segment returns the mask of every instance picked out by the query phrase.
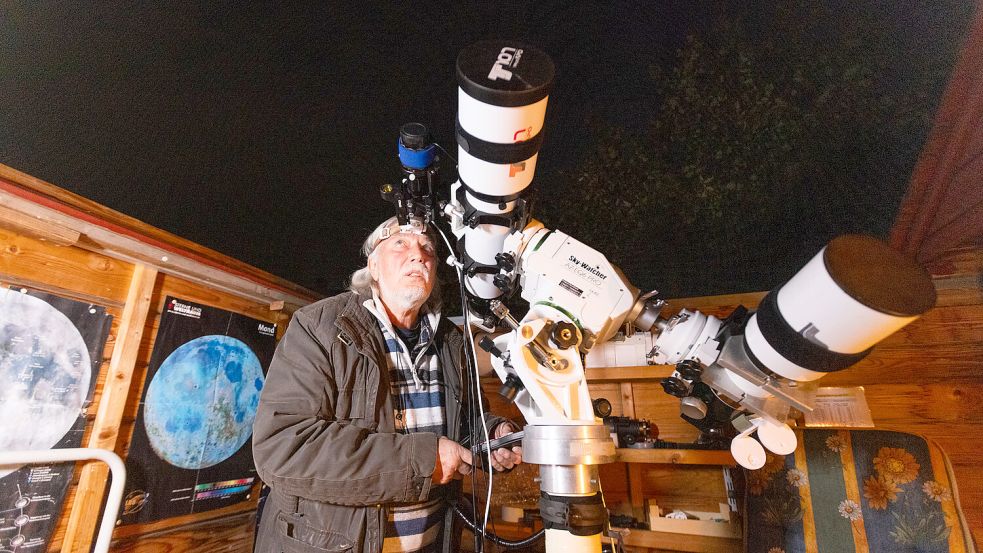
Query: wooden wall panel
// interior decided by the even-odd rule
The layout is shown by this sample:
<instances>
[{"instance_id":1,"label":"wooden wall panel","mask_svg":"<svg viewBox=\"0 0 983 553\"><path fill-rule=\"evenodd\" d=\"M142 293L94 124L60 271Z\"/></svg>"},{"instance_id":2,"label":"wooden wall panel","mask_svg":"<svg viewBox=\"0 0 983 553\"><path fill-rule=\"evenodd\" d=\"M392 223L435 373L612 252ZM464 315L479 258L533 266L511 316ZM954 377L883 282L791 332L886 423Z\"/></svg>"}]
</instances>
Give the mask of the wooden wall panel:
<instances>
[{"instance_id":1,"label":"wooden wall panel","mask_svg":"<svg viewBox=\"0 0 983 553\"><path fill-rule=\"evenodd\" d=\"M643 490L645 498L652 498L661 506L712 512L717 511L719 502L726 502L727 493L724 484L722 468L710 466L686 466L652 465L645 468L643 483Z\"/></svg>"},{"instance_id":2,"label":"wooden wall panel","mask_svg":"<svg viewBox=\"0 0 983 553\"><path fill-rule=\"evenodd\" d=\"M684 442L693 441L698 437L699 433L697 429L679 417L679 400L665 393L659 382L637 382L633 384L635 407L635 418L648 420L656 424L659 428L659 435L663 440Z\"/></svg>"},{"instance_id":3,"label":"wooden wall panel","mask_svg":"<svg viewBox=\"0 0 983 553\"><path fill-rule=\"evenodd\" d=\"M599 398L607 399L611 403L613 416L624 416L625 408L625 404L622 392L622 385L616 382L610 383L590 383L588 387L590 391L591 398L595 400Z\"/></svg>"},{"instance_id":4,"label":"wooden wall panel","mask_svg":"<svg viewBox=\"0 0 983 553\"><path fill-rule=\"evenodd\" d=\"M93 401L86 413L87 423L82 444L88 443L91 432L91 423L95 418L104 386L109 361L114 352L122 309L133 270L133 266L99 254L68 246L58 246L51 242L19 234L0 225L0 286L21 286L45 291L65 297L106 307L113 320L98 370ZM83 469L81 462L73 474L73 480L66 495L62 514L49 542L51 552L60 550L65 537L69 515L76 496L76 487Z\"/></svg>"},{"instance_id":5,"label":"wooden wall panel","mask_svg":"<svg viewBox=\"0 0 983 553\"><path fill-rule=\"evenodd\" d=\"M315 293L243 263L110 210L0 164L0 278L1 286L28 287L104 306L114 318L95 384L94 402L87 412L83 445L114 449L125 458L165 296L171 295L279 324L278 338L295 307L318 299ZM246 502L220 510L149 525L119 528L117 550L164 551L250 550L255 503ZM101 463L81 463L75 472L62 515L49 545L49 551L88 551L108 471Z\"/></svg>"},{"instance_id":6,"label":"wooden wall panel","mask_svg":"<svg viewBox=\"0 0 983 553\"><path fill-rule=\"evenodd\" d=\"M122 393L113 398L104 398L111 360L117 349L128 291L135 274L135 265L71 245L58 246L51 241L23 235L0 225L0 285L29 287L104 306L114 318L97 377L93 402L87 413L87 424L82 444L112 447L125 458L165 297L171 295L278 324L281 335L290 315L291 305L285 310L271 310L269 304L262 304L182 279L153 271L149 309L134 359L126 360L132 368L132 377ZM249 550L252 542L251 518L255 509L254 500L220 510L161 522L153 525L123 527L116 534L125 538L113 547L120 551L174 551ZM101 497L109 473L101 463L79 463L66 498L64 510L51 540L49 551L87 551L99 504L89 505L77 492L83 488ZM112 426L119 439L106 442L107 434L101 441L92 431L98 410L104 399L111 403L122 402L121 426ZM76 540L66 540L66 536L74 536ZM206 521L207 527L197 526Z\"/></svg>"},{"instance_id":7,"label":"wooden wall panel","mask_svg":"<svg viewBox=\"0 0 983 553\"><path fill-rule=\"evenodd\" d=\"M203 553L224 552L248 553L252 551L255 520L255 510L232 516L190 524L168 531L151 532L115 541L112 549L114 553L183 553L199 552Z\"/></svg>"},{"instance_id":8,"label":"wooden wall panel","mask_svg":"<svg viewBox=\"0 0 983 553\"><path fill-rule=\"evenodd\" d=\"M154 325L159 324L159 316L163 311L165 296L171 295L192 301L220 308L269 322L279 322L286 323L289 314L282 311L271 311L268 304L262 304L227 293L220 291L164 273L158 281L155 290L153 309L157 316L153 318Z\"/></svg>"},{"instance_id":9,"label":"wooden wall panel","mask_svg":"<svg viewBox=\"0 0 983 553\"><path fill-rule=\"evenodd\" d=\"M133 269L132 265L100 254L68 246L57 246L50 243L21 235L0 226L0 279L6 283L24 285L45 290L83 301L90 301L108 306L121 307L125 300Z\"/></svg>"}]
</instances>

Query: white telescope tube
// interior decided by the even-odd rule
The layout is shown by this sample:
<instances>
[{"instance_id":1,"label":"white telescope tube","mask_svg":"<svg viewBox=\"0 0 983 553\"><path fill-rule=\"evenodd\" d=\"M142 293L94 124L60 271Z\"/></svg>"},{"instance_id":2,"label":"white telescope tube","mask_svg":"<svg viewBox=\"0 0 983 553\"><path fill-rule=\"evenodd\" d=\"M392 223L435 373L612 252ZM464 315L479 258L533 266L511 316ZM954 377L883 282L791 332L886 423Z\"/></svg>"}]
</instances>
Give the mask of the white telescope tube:
<instances>
[{"instance_id":1,"label":"white telescope tube","mask_svg":"<svg viewBox=\"0 0 983 553\"><path fill-rule=\"evenodd\" d=\"M762 326L762 307L750 320L745 331L748 348L767 368L783 377L800 382L813 381L845 366L823 366L822 359L804 355L790 356L796 348L789 348L789 341L809 342L817 348L837 354L860 355L882 340L913 321L935 304L936 294L931 279L923 269L877 239L860 235L844 235L834 239L816 255L791 279L777 290L772 319L778 318L795 334L776 333L774 323L769 329Z\"/></svg>"},{"instance_id":2,"label":"white telescope tube","mask_svg":"<svg viewBox=\"0 0 983 553\"><path fill-rule=\"evenodd\" d=\"M516 211L517 204L525 205L520 198L533 180L538 153L543 137L544 119L555 71L552 62L546 54L534 48L511 41L483 41L464 49L457 58L458 96L457 129L459 186L465 187L453 195L465 212L474 214L476 218L461 230L458 240L464 240L470 274L467 278L467 291L483 301L500 297L504 292L492 281L501 268L495 256L502 253L506 236L516 228L524 226L525 210Z\"/></svg>"}]
</instances>

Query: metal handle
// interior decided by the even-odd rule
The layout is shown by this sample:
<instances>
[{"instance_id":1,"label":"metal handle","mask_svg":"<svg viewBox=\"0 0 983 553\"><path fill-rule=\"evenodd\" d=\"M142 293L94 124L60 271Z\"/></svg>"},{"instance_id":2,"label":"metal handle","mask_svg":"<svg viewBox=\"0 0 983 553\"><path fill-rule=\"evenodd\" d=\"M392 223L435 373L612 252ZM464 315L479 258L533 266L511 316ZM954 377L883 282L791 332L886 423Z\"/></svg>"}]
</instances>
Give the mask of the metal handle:
<instances>
[{"instance_id":1,"label":"metal handle","mask_svg":"<svg viewBox=\"0 0 983 553\"><path fill-rule=\"evenodd\" d=\"M0 452L0 466L96 460L101 461L107 464L112 475L112 479L104 514L93 553L107 553L109 548L123 495L126 473L125 465L119 456L108 450L96 448L66 448L68 449L27 450Z\"/></svg>"}]
</instances>

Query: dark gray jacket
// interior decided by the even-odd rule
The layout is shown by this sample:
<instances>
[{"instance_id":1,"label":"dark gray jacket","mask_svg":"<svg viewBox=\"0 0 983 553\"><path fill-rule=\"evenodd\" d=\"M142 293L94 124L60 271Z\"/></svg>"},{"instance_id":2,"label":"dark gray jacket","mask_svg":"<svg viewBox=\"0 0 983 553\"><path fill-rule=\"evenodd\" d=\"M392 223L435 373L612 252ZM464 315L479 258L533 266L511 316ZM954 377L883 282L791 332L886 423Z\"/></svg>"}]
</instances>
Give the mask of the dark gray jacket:
<instances>
[{"instance_id":1,"label":"dark gray jacket","mask_svg":"<svg viewBox=\"0 0 983 553\"><path fill-rule=\"evenodd\" d=\"M276 351L267 376L254 424L253 453L259 475L272 489L264 511L255 549L259 553L343 551L377 552L381 550L387 503L421 502L429 497L436 460L438 436L432 433L396 434L385 345L376 318L361 304L367 298L348 292L310 305L296 311ZM450 439L460 441L469 424L462 415L462 404L471 386L462 385L463 341L460 331L443 317L434 334L447 391L445 418ZM504 419L485 416L490 428Z\"/></svg>"}]
</instances>

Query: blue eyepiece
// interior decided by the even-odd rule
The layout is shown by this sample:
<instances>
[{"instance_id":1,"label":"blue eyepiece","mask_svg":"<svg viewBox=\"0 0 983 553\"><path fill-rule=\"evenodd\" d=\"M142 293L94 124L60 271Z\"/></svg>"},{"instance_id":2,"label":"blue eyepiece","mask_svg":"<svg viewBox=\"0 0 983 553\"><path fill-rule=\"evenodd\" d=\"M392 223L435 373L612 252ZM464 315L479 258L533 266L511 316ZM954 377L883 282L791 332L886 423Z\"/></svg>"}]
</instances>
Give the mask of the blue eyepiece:
<instances>
[{"instance_id":1,"label":"blue eyepiece","mask_svg":"<svg viewBox=\"0 0 983 553\"><path fill-rule=\"evenodd\" d=\"M398 140L398 151L400 162L407 168L420 170L425 169L433 163L436 156L436 146L432 143L421 149L412 149L404 145L402 140Z\"/></svg>"},{"instance_id":2,"label":"blue eyepiece","mask_svg":"<svg viewBox=\"0 0 983 553\"><path fill-rule=\"evenodd\" d=\"M436 154L436 148L425 125L416 122L404 124L400 129L398 141L398 153L402 165L410 169L420 170L428 168L434 161Z\"/></svg>"}]
</instances>

